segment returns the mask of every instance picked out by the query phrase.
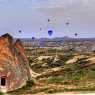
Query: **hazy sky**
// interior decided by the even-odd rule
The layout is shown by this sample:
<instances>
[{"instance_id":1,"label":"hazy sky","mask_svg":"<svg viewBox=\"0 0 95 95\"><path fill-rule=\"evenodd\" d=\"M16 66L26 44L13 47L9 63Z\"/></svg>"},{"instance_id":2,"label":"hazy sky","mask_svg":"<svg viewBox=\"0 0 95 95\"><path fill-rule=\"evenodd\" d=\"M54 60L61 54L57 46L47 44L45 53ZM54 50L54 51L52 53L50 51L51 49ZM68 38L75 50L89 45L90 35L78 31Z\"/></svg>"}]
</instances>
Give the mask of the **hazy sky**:
<instances>
[{"instance_id":1,"label":"hazy sky","mask_svg":"<svg viewBox=\"0 0 95 95\"><path fill-rule=\"evenodd\" d=\"M48 37L48 32L46 32L50 29L52 29L54 32L52 37L61 37L66 36L75 37L74 33L78 33L78 37L95 37L95 0L0 0L0 35L8 32L9 33L16 37ZM22 33L17 32L22 29ZM69 22L69 25L66 25L67 22ZM50 22L48 22L48 19L50 19ZM41 31L40 29L41 27Z\"/></svg>"}]
</instances>

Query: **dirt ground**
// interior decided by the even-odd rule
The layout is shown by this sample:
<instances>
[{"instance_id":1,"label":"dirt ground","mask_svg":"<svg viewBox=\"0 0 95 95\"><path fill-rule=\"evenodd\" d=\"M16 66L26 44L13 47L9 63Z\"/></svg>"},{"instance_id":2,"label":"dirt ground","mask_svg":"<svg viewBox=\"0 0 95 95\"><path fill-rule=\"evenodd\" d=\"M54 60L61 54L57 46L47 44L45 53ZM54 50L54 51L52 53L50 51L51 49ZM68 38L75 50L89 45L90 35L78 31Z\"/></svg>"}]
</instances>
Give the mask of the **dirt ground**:
<instances>
[{"instance_id":1,"label":"dirt ground","mask_svg":"<svg viewBox=\"0 0 95 95\"><path fill-rule=\"evenodd\" d=\"M74 92L64 92L66 93L61 93L49 94L40 93L38 94L34 94L35 95L95 95L95 93L86 93ZM33 94L32 94L32 95L33 95Z\"/></svg>"}]
</instances>

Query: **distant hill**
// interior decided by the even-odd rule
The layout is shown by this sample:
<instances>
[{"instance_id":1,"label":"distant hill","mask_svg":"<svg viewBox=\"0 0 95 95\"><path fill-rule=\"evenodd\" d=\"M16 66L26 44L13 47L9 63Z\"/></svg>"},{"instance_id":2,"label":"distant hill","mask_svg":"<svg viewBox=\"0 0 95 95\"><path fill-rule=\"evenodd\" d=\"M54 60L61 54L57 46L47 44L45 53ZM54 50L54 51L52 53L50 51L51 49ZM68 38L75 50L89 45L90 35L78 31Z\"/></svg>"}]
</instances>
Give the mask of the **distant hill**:
<instances>
[{"instance_id":1,"label":"distant hill","mask_svg":"<svg viewBox=\"0 0 95 95\"><path fill-rule=\"evenodd\" d=\"M22 41L31 42L29 41L34 42L57 42L70 41L91 41L89 40L94 41L95 41L95 38L71 38L67 36L63 37L59 37L51 38L38 38L40 39L36 38L35 39L29 38L21 38Z\"/></svg>"}]
</instances>

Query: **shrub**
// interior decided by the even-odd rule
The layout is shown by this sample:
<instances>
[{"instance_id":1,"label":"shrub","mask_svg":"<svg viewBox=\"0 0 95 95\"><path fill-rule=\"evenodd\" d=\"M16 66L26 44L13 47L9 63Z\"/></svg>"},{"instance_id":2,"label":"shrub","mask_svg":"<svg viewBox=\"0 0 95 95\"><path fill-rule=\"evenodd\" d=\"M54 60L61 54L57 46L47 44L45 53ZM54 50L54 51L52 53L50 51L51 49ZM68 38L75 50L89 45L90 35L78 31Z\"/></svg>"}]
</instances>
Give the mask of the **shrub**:
<instances>
[{"instance_id":1,"label":"shrub","mask_svg":"<svg viewBox=\"0 0 95 95\"><path fill-rule=\"evenodd\" d=\"M50 83L62 83L64 79L62 76L56 77L57 76L54 77L50 77L47 82Z\"/></svg>"}]
</instances>

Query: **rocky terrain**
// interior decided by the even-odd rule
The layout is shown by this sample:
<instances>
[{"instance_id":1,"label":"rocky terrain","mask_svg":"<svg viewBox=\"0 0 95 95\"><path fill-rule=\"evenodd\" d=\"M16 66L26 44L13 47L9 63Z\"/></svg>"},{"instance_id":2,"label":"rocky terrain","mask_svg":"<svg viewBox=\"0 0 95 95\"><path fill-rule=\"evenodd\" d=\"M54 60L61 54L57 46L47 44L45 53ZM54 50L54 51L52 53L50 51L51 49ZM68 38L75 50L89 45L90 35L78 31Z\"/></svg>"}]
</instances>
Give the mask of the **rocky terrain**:
<instances>
[{"instance_id":1,"label":"rocky terrain","mask_svg":"<svg viewBox=\"0 0 95 95\"><path fill-rule=\"evenodd\" d=\"M34 85L31 86L30 83L25 87L16 91L17 92L18 92L18 95L21 94L25 94L29 93L29 95L32 94L41 95L38 93L49 93L66 92L81 92L81 91L85 93L85 92L90 91L95 91L95 54L91 52L87 52L83 53L84 52L78 52L70 50L71 51L62 51L58 53L47 55L43 53L44 54L39 55L34 57L34 56L29 58L30 66L33 71L37 74L35 77L35 81ZM15 92L15 91L11 93L13 94L11 95L15 95ZM45 94L40 94L43 95Z\"/></svg>"},{"instance_id":2,"label":"rocky terrain","mask_svg":"<svg viewBox=\"0 0 95 95\"><path fill-rule=\"evenodd\" d=\"M5 35L0 36L0 92L6 92L11 91L22 87L27 84L26 83L26 82L31 79L30 70L28 69L30 69L28 60L25 54L25 52L22 44L20 40L18 39L15 41L12 36L8 34L3 34Z\"/></svg>"},{"instance_id":3,"label":"rocky terrain","mask_svg":"<svg viewBox=\"0 0 95 95\"><path fill-rule=\"evenodd\" d=\"M11 80L15 79L16 84L16 89L20 87L18 86L22 78L22 85L24 76L25 78L25 83L27 80L27 84L23 86L23 87L19 89L14 91L8 92L8 95L29 95L33 94L46 93L66 92L70 92L89 91L95 91L95 56L94 52L86 52L76 51L71 49L69 50L65 50L58 48L41 48L27 49L25 47L25 52L20 40L14 41L13 42L13 38L8 34L6 34L2 36L0 40L1 42L0 48L1 50L0 55L0 59L5 60L7 61L4 63L1 61L0 67L3 63L6 68L5 67L5 71L3 72L2 71L1 78L3 73L4 76L5 76L5 72L9 75L8 71L9 72L15 73L15 77L13 77L13 74L11 76ZM32 80L30 81L29 82L27 78L31 78ZM34 52L34 54L30 54L30 52ZM3 68L0 68L1 72ZM20 78L20 80L18 81L16 80ZM28 61L27 59L28 56ZM25 54L26 51L26 55ZM28 63L29 61L29 65Z\"/></svg>"}]
</instances>

